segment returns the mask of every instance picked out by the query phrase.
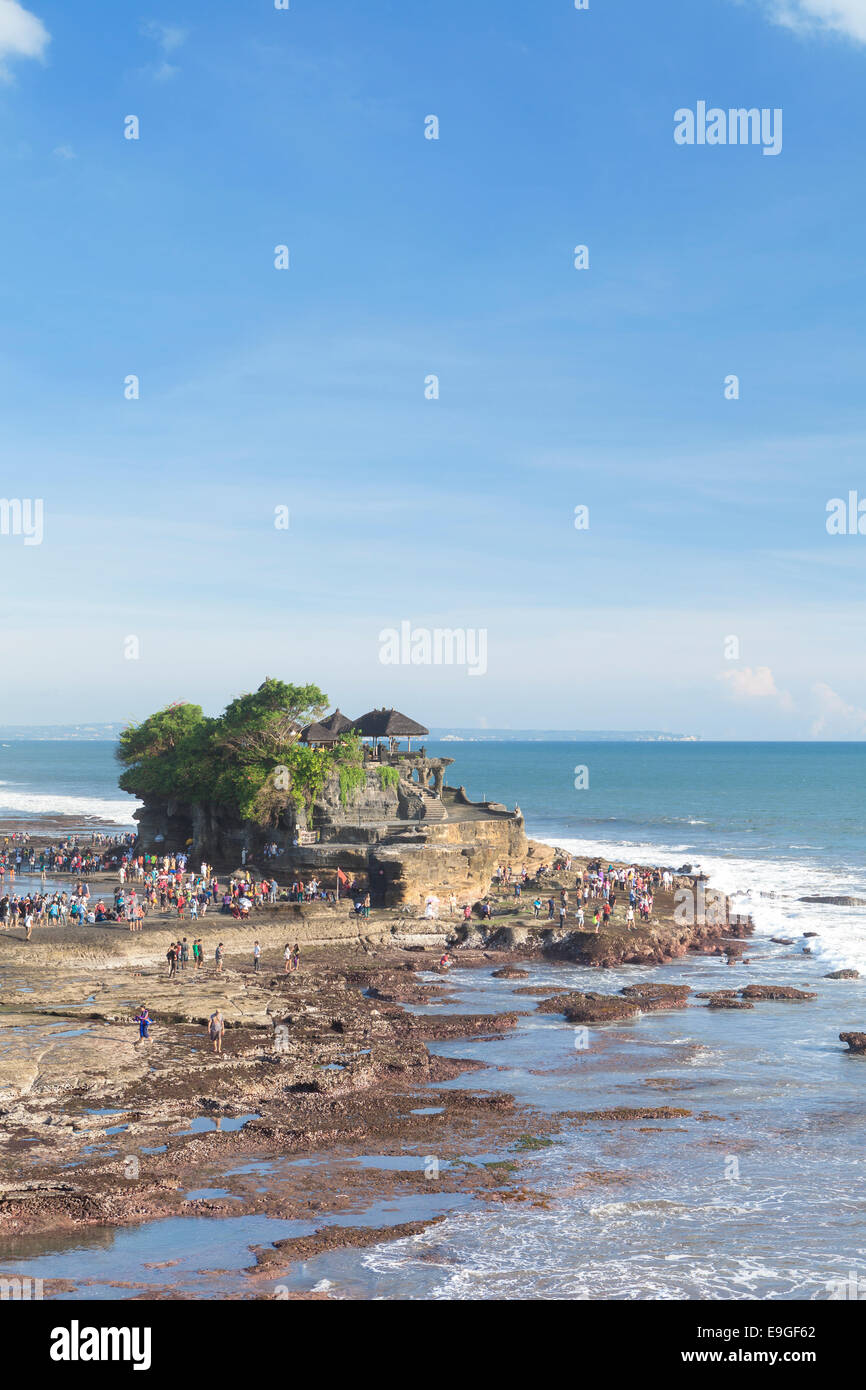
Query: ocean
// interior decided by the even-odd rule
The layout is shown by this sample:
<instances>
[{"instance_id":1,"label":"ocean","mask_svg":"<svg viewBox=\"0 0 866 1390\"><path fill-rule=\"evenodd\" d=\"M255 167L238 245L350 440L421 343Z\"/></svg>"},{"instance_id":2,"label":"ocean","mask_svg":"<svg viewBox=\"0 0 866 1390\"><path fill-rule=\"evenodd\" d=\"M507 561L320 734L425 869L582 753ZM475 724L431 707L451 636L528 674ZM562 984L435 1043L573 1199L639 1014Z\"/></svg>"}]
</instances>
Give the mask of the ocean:
<instances>
[{"instance_id":1,"label":"ocean","mask_svg":"<svg viewBox=\"0 0 866 1390\"><path fill-rule=\"evenodd\" d=\"M444 1222L416 1236L365 1250L338 1250L298 1266L291 1278L298 1288L326 1288L334 1297L421 1299L836 1299L866 1296L866 1191L862 1151L866 1058L851 1057L837 1038L840 1030L866 1030L866 980L828 981L825 974L844 965L866 971L866 909L802 904L805 894L866 895L866 749L852 744L598 744L449 742L428 748L456 759L448 779L473 795L520 805L530 834L582 852L672 865L700 865L718 886L740 890L757 926L747 965L729 969L718 957L688 957L665 966L596 971L578 966L532 963L529 982L496 980L490 971L458 971L448 984L465 1012L526 1011L516 1030L491 1040L463 1039L430 1045L444 1055L480 1058L487 1066L470 1084L507 1091L542 1111L596 1111L625 1106L675 1106L689 1112L673 1121L565 1123L551 1146L522 1159L528 1184L547 1195L544 1204L455 1205ZM789 983L818 993L814 1002L763 1002L750 1011L727 1013L692 1007L589 1030L588 1047L558 1017L533 1013L533 1000L512 994L517 985L555 983L559 988L613 990L644 978L687 983L695 992L747 983ZM125 825L132 800L117 794L111 744L14 744L0 749L0 814L116 814ZM149 1261L173 1257L176 1223L152 1223L139 1236ZM97 1277L107 1255L79 1246L50 1272ZM812 958L770 940L815 930ZM119 1255L130 1235L106 1233ZM241 1275L225 1274L225 1292L242 1287ZM242 1250L247 1229L243 1218L232 1226ZM577 768L587 768L589 787L575 789ZM433 1137L412 1159L436 1151ZM250 1217L249 1240L263 1238ZM463 1074L444 1088L470 1085Z\"/></svg>"},{"instance_id":2,"label":"ocean","mask_svg":"<svg viewBox=\"0 0 866 1390\"><path fill-rule=\"evenodd\" d=\"M104 829L135 829L132 813L140 803L117 787L117 779L120 769L114 757L115 743L102 741L44 740L9 740L0 743L0 822L19 821L36 829L40 822L61 816L85 826L94 819L108 822Z\"/></svg>"}]
</instances>

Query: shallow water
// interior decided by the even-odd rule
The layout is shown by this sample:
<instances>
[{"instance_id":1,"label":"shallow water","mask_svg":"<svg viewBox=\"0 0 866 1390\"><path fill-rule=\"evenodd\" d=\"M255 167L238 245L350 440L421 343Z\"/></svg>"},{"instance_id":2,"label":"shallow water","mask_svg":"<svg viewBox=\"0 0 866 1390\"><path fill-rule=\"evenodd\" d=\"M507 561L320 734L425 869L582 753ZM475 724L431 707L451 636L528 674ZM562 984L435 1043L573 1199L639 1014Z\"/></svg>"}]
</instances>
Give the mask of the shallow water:
<instances>
[{"instance_id":1,"label":"shallow water","mask_svg":"<svg viewBox=\"0 0 866 1390\"><path fill-rule=\"evenodd\" d=\"M480 1089L500 1089L545 1110L600 1110L623 1106L672 1106L692 1111L690 1118L565 1124L554 1144L522 1160L533 1184L553 1197L548 1209L503 1206L454 1216L422 1235L364 1252L336 1252L306 1266L307 1280L328 1280L334 1296L402 1298L697 1299L828 1299L837 1280L866 1276L866 1182L861 1157L866 1060L848 1055L837 1032L866 1019L866 981L826 982L814 962L784 960L784 948L762 946L753 964L728 969L715 958L692 958L651 972L633 966L611 971L548 965L531 966L529 983L610 992L638 979L659 978L698 990L754 983L790 983L819 991L815 1002L759 1002L751 1012L725 1013L694 1006L588 1030L588 1039L554 1015L536 1015L495 1041L453 1040L432 1045L436 1053L481 1058L489 1069L472 1077ZM467 1013L507 1008L509 990L487 972L459 971L450 982ZM465 1076L438 1088L466 1088ZM535 1002L511 997L517 1008Z\"/></svg>"},{"instance_id":2,"label":"shallow water","mask_svg":"<svg viewBox=\"0 0 866 1390\"><path fill-rule=\"evenodd\" d=\"M233 1131L241 1128L248 1122L260 1118L259 1113L250 1113L240 1116L232 1116L222 1115L214 1117L208 1116L199 1116L194 1118L187 1129L174 1132L175 1135L181 1136L216 1131Z\"/></svg>"},{"instance_id":3,"label":"shallow water","mask_svg":"<svg viewBox=\"0 0 866 1390\"><path fill-rule=\"evenodd\" d=\"M448 1219L418 1236L369 1249L336 1251L310 1260L273 1282L289 1288L327 1287L334 1297L621 1299L829 1299L835 1281L866 1276L866 1187L861 1158L866 1060L848 1055L837 1037L839 1029L866 1018L866 981L824 981L814 962L787 959L784 948L755 944L753 964L728 968L712 957L690 958L650 972L634 966L611 971L547 964L529 965L529 981L494 981L490 970L457 970L449 983L465 1013L529 1008L513 1033L432 1044L441 1055L477 1057L489 1065L468 1082L482 1090L503 1090L547 1112L671 1106L690 1110L691 1116L621 1122L567 1120L548 1148L475 1157L480 1162L515 1161L523 1179L550 1199L545 1207L498 1204L493 1208L460 1194L428 1192L377 1202L362 1214L324 1214L315 1224L388 1224L446 1211ZM38 1256L22 1247L13 1272L34 1277L163 1282L159 1272L143 1270L144 1262L180 1259L164 1280L202 1297L249 1289L243 1266L253 1263L247 1246L313 1230L315 1225L239 1217L165 1221L65 1244ZM512 992L528 984L611 990L651 977L689 984L694 991L752 983L791 983L818 991L814 1002L759 1002L751 1012L710 1012L695 998L688 1009L648 1014L581 1033L558 1016L532 1013L535 1001ZM357 1162L391 1169L427 1166L417 1146L401 1155L370 1155ZM71 1297L127 1297L128 1291L81 1283ZM266 1188L278 1165L252 1163L236 1171L260 1173ZM468 1086L464 1075L437 1087L441 1094ZM198 1189L187 1198L212 1198L226 1189ZM227 1272L217 1275L195 1273L207 1264Z\"/></svg>"},{"instance_id":4,"label":"shallow water","mask_svg":"<svg viewBox=\"0 0 866 1390\"><path fill-rule=\"evenodd\" d=\"M460 1194L438 1194L433 1192L378 1201L355 1213L322 1214L316 1221L289 1221L255 1215L214 1218L193 1215L150 1222L131 1229L96 1228L65 1238L34 1236L5 1241L0 1276L38 1279L73 1281L76 1287L53 1294L59 1301L132 1298L146 1287L170 1287L183 1294L204 1298L219 1298L231 1293L269 1294L289 1284L283 1275L251 1280L245 1271L255 1264L252 1246L265 1246L283 1238L308 1234L327 1225L375 1227L434 1216L466 1205L472 1200ZM186 1194L188 1200L228 1195L220 1190L201 1190ZM304 1265L294 1267L293 1278L304 1280Z\"/></svg>"}]
</instances>

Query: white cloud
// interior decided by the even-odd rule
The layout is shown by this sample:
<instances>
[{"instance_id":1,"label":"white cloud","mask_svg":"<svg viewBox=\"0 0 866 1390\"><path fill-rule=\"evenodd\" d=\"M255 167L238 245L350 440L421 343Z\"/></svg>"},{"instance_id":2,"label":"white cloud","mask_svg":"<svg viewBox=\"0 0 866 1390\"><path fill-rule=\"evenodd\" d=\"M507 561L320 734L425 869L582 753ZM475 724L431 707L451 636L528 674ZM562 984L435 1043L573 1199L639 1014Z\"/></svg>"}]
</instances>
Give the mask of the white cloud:
<instances>
[{"instance_id":1,"label":"white cloud","mask_svg":"<svg viewBox=\"0 0 866 1390\"><path fill-rule=\"evenodd\" d=\"M172 54L183 45L188 35L188 31L179 26L156 21L148 21L140 27L141 34L157 43L165 56ZM155 81L160 83L170 81L177 76L181 69L168 61L166 56L160 63L148 65L141 71Z\"/></svg>"},{"instance_id":2,"label":"white cloud","mask_svg":"<svg viewBox=\"0 0 866 1390\"><path fill-rule=\"evenodd\" d=\"M50 35L40 19L22 7L17 0L0 0L0 75L8 77L6 60L10 58L41 58L50 39Z\"/></svg>"},{"instance_id":3,"label":"white cloud","mask_svg":"<svg viewBox=\"0 0 866 1390\"><path fill-rule=\"evenodd\" d=\"M165 53L172 53L185 42L188 31L178 26L155 21L151 21L142 25L141 33L159 43Z\"/></svg>"},{"instance_id":4,"label":"white cloud","mask_svg":"<svg viewBox=\"0 0 866 1390\"><path fill-rule=\"evenodd\" d=\"M866 738L866 711L848 703L825 683L817 683L811 688L819 704L819 712L811 727L811 733L813 738Z\"/></svg>"},{"instance_id":5,"label":"white cloud","mask_svg":"<svg viewBox=\"0 0 866 1390\"><path fill-rule=\"evenodd\" d=\"M156 82L162 82L171 80L180 72L180 68L165 61L157 66L150 69L151 74Z\"/></svg>"},{"instance_id":6,"label":"white cloud","mask_svg":"<svg viewBox=\"0 0 866 1390\"><path fill-rule=\"evenodd\" d=\"M54 156L66 160L73 160L77 157L74 150L69 145L62 145L55 148L52 152Z\"/></svg>"},{"instance_id":7,"label":"white cloud","mask_svg":"<svg viewBox=\"0 0 866 1390\"><path fill-rule=\"evenodd\" d=\"M842 35L866 45L866 0L769 0L770 9L773 19L778 23L801 32L827 32Z\"/></svg>"},{"instance_id":8,"label":"white cloud","mask_svg":"<svg viewBox=\"0 0 866 1390\"><path fill-rule=\"evenodd\" d=\"M763 666L754 668L748 667L736 668L722 673L718 678L727 684L731 698L739 702L747 702L753 700L778 700L780 708L788 710L793 708L793 701L789 693L778 689L770 667Z\"/></svg>"}]
</instances>

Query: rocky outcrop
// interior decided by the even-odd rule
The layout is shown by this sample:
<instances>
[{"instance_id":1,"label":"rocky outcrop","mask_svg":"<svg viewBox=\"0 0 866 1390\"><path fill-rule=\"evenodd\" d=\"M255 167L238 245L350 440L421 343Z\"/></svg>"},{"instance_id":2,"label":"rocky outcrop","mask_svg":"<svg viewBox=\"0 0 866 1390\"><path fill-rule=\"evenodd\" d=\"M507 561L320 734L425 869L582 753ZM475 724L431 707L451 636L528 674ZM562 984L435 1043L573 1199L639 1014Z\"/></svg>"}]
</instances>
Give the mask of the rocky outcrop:
<instances>
[{"instance_id":1,"label":"rocky outcrop","mask_svg":"<svg viewBox=\"0 0 866 1390\"><path fill-rule=\"evenodd\" d=\"M595 993L565 992L551 996L536 1007L539 1013L562 1014L569 1023L588 1024L616 1021L638 1015L641 1006L635 1001L616 996Z\"/></svg>"},{"instance_id":2,"label":"rocky outcrop","mask_svg":"<svg viewBox=\"0 0 866 1390\"><path fill-rule=\"evenodd\" d=\"M241 864L274 870L282 883L288 874L320 878L332 887L337 869L368 883L373 906L419 905L428 895L455 893L471 903L488 893L494 870L502 862L518 861L528 852L522 814L493 803L473 803L441 785L441 768L436 764L433 787L418 779L417 760L407 759L366 765L360 786L343 788L336 773L325 784L309 817L298 814L290 804L276 825L267 827L244 821L216 805L192 805L153 796L135 815L139 828L136 850L156 854L188 850L194 863L204 858L223 874ZM264 848L275 843L279 854L265 857ZM423 775L428 776L430 760L424 760ZM315 843L295 843L302 838L315 838Z\"/></svg>"},{"instance_id":3,"label":"rocky outcrop","mask_svg":"<svg viewBox=\"0 0 866 1390\"><path fill-rule=\"evenodd\" d=\"M647 1012L680 1007L684 1006L691 991L689 986L651 982L646 982L627 986L620 991L625 997L638 1003L642 1012Z\"/></svg>"},{"instance_id":4,"label":"rocky outcrop","mask_svg":"<svg viewBox=\"0 0 866 1390\"><path fill-rule=\"evenodd\" d=\"M851 980L860 978L860 972L855 969L843 969L827 974L822 978L833 980Z\"/></svg>"},{"instance_id":5,"label":"rocky outcrop","mask_svg":"<svg viewBox=\"0 0 866 1390\"><path fill-rule=\"evenodd\" d=\"M862 1032L843 1032L839 1034L839 1039L847 1044L850 1052L860 1054L866 1053L866 1033Z\"/></svg>"},{"instance_id":6,"label":"rocky outcrop","mask_svg":"<svg viewBox=\"0 0 866 1390\"><path fill-rule=\"evenodd\" d=\"M775 985L750 985L740 991L741 998L748 1000L811 1000L817 997L816 993L803 991L791 986Z\"/></svg>"}]
</instances>

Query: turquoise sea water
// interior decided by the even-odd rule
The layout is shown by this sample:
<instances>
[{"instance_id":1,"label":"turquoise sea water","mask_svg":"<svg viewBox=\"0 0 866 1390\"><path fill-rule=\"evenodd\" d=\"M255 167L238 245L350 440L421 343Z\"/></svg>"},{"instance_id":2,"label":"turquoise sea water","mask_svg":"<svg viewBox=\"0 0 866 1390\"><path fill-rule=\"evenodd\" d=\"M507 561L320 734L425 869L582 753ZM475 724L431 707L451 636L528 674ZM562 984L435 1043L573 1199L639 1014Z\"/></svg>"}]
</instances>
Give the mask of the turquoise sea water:
<instances>
[{"instance_id":1,"label":"turquoise sea water","mask_svg":"<svg viewBox=\"0 0 866 1390\"><path fill-rule=\"evenodd\" d=\"M866 856L866 744L726 743L507 743L430 741L429 751L455 759L447 780L466 786L470 795L520 804L531 833L635 846L666 845L673 853L778 856L848 869ZM112 818L128 826L136 801L117 788L117 770L111 742L18 742L0 744L0 814L34 817L61 811ZM575 790L575 772L587 768L589 787Z\"/></svg>"},{"instance_id":2,"label":"turquoise sea water","mask_svg":"<svg viewBox=\"0 0 866 1390\"><path fill-rule=\"evenodd\" d=\"M138 804L135 798L119 790L117 785L118 767L114 757L115 744L107 742L47 741L8 741L0 741L0 821L38 822L44 818L61 815L86 822L96 818L127 829L134 828L132 814Z\"/></svg>"}]
</instances>

